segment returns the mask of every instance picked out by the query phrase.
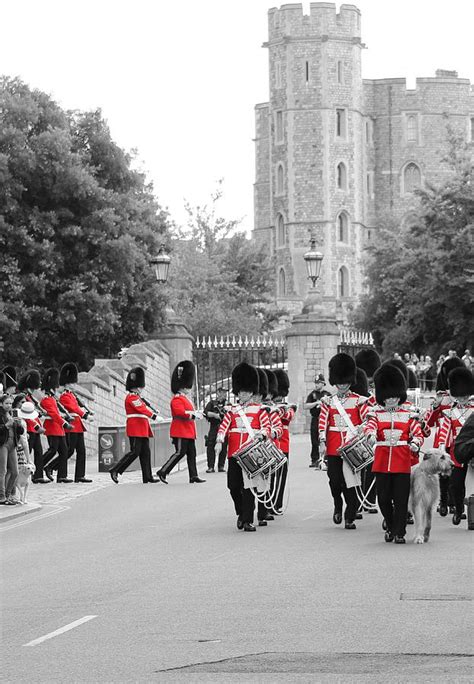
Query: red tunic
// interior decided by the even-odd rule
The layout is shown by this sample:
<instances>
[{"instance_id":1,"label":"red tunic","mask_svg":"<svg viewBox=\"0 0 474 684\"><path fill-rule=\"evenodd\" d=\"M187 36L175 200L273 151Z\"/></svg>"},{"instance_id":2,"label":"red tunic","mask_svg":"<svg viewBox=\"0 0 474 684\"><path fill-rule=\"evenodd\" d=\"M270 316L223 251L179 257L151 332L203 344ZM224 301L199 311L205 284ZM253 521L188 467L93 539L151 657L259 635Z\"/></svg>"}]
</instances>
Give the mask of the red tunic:
<instances>
[{"instance_id":1,"label":"red tunic","mask_svg":"<svg viewBox=\"0 0 474 684\"><path fill-rule=\"evenodd\" d=\"M149 407L145 404L140 395L134 392L129 392L125 399L126 423L126 433L128 437L154 437L153 433L151 429L149 419L155 415Z\"/></svg>"},{"instance_id":2,"label":"red tunic","mask_svg":"<svg viewBox=\"0 0 474 684\"><path fill-rule=\"evenodd\" d=\"M42 428L42 424L38 416L37 418L33 419L26 419L27 433L36 433ZM31 395L32 394L26 394L25 397L26 401L33 403L36 408L36 403Z\"/></svg>"},{"instance_id":3,"label":"red tunic","mask_svg":"<svg viewBox=\"0 0 474 684\"><path fill-rule=\"evenodd\" d=\"M430 408L427 412L424 418L424 422L428 428L436 429L433 445L434 449L439 447L440 426L443 418L443 411L450 408L454 402L448 391L443 391L438 394L441 395L441 401L439 405L434 408Z\"/></svg>"},{"instance_id":4,"label":"red tunic","mask_svg":"<svg viewBox=\"0 0 474 684\"><path fill-rule=\"evenodd\" d=\"M291 407L283 408L283 412L281 416L281 420L283 427L283 432L282 436L280 440L280 448L285 454L289 454L290 440L289 429L289 425L293 419L295 415L295 409Z\"/></svg>"},{"instance_id":5,"label":"red tunic","mask_svg":"<svg viewBox=\"0 0 474 684\"><path fill-rule=\"evenodd\" d=\"M225 415L220 424L217 435L217 442L222 443L228 435L228 459L245 444L249 439L249 434L239 413L243 411L249 422L252 429L256 431L263 430L269 437L271 432L271 426L269 416L266 410L262 409L260 404L252 403L242 406L233 406Z\"/></svg>"},{"instance_id":6,"label":"red tunic","mask_svg":"<svg viewBox=\"0 0 474 684\"><path fill-rule=\"evenodd\" d=\"M86 413L85 409L79 405L76 395L71 390L65 390L61 395L59 400L62 405L74 418L72 425L72 429L65 429L66 433L85 433L86 428L82 419Z\"/></svg>"},{"instance_id":7,"label":"red tunic","mask_svg":"<svg viewBox=\"0 0 474 684\"><path fill-rule=\"evenodd\" d=\"M170 438L196 439L196 429L194 417L187 414L186 411L194 411L195 409L192 401L185 394L177 393L171 400L170 406L171 406L172 421L170 427Z\"/></svg>"},{"instance_id":8,"label":"red tunic","mask_svg":"<svg viewBox=\"0 0 474 684\"><path fill-rule=\"evenodd\" d=\"M283 434L283 425L281 419L280 414L277 408L272 406L272 408L269 414L269 418L271 427L271 437L273 441L278 448L281 448L280 441Z\"/></svg>"},{"instance_id":9,"label":"red tunic","mask_svg":"<svg viewBox=\"0 0 474 684\"><path fill-rule=\"evenodd\" d=\"M59 411L57 402L54 396L48 394L41 400L40 405L48 414L44 421L44 425L46 436L65 436L64 426L66 422Z\"/></svg>"},{"instance_id":10,"label":"red tunic","mask_svg":"<svg viewBox=\"0 0 474 684\"><path fill-rule=\"evenodd\" d=\"M318 427L321 439L326 440L326 450L327 456L340 457L338 453L338 449L349 440L348 429L345 421L336 408L334 404L334 396L324 398L322 401ZM341 404L349 416L353 425L357 426L362 424L367 413L368 408L366 398L353 392L349 392L340 398Z\"/></svg>"},{"instance_id":11,"label":"red tunic","mask_svg":"<svg viewBox=\"0 0 474 684\"><path fill-rule=\"evenodd\" d=\"M411 473L413 451L408 447L411 442L419 447L423 444L424 438L419 422L410 409L405 404L392 410L379 406L374 407L369 413L364 429L364 433L374 435L377 439L375 450L372 472L387 473Z\"/></svg>"},{"instance_id":12,"label":"red tunic","mask_svg":"<svg viewBox=\"0 0 474 684\"><path fill-rule=\"evenodd\" d=\"M453 403L452 407L443 411L443 417L441 421L439 432L439 447L446 449L449 453L454 465L459 468L463 467L456 459L454 453L454 446L455 440L465 422L474 411L474 401L470 400L467 404L461 405L456 402Z\"/></svg>"}]
</instances>

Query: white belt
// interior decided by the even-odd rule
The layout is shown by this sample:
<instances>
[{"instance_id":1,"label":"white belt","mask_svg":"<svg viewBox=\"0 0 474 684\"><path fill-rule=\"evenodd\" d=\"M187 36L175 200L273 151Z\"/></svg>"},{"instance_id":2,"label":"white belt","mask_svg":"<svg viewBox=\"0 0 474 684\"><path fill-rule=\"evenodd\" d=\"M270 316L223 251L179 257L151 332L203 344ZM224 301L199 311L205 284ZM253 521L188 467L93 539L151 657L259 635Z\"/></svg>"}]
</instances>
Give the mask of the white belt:
<instances>
[{"instance_id":1,"label":"white belt","mask_svg":"<svg viewBox=\"0 0 474 684\"><path fill-rule=\"evenodd\" d=\"M347 427L332 427L332 426L328 428L329 431L342 432L347 432Z\"/></svg>"},{"instance_id":2,"label":"white belt","mask_svg":"<svg viewBox=\"0 0 474 684\"><path fill-rule=\"evenodd\" d=\"M148 420L149 417L142 414L128 414L126 417L127 420L133 418L139 418Z\"/></svg>"},{"instance_id":3,"label":"white belt","mask_svg":"<svg viewBox=\"0 0 474 684\"><path fill-rule=\"evenodd\" d=\"M248 433L247 429L242 427L243 428L233 428L229 429L229 433L235 433L244 434L248 434Z\"/></svg>"},{"instance_id":4,"label":"white belt","mask_svg":"<svg viewBox=\"0 0 474 684\"><path fill-rule=\"evenodd\" d=\"M408 445L408 441L403 441L401 440L396 442L384 441L380 441L376 442L376 446L390 446L388 447L404 446Z\"/></svg>"}]
</instances>

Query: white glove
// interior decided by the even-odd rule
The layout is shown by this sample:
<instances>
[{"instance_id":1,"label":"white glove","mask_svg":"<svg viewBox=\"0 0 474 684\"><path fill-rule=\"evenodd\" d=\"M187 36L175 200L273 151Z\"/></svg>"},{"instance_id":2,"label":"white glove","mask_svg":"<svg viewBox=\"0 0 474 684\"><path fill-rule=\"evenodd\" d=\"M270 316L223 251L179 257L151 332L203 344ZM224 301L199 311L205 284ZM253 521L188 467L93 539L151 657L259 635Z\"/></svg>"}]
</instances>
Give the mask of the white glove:
<instances>
[{"instance_id":1,"label":"white glove","mask_svg":"<svg viewBox=\"0 0 474 684\"><path fill-rule=\"evenodd\" d=\"M326 455L326 443L324 442L320 442L319 447L319 456L322 461Z\"/></svg>"},{"instance_id":2,"label":"white glove","mask_svg":"<svg viewBox=\"0 0 474 684\"><path fill-rule=\"evenodd\" d=\"M417 453L420 451L420 447L416 444L414 443L410 443L409 447L412 452Z\"/></svg>"},{"instance_id":3,"label":"white glove","mask_svg":"<svg viewBox=\"0 0 474 684\"><path fill-rule=\"evenodd\" d=\"M215 454L216 458L218 458L222 450L222 446L223 446L221 442L216 442L215 447Z\"/></svg>"}]
</instances>

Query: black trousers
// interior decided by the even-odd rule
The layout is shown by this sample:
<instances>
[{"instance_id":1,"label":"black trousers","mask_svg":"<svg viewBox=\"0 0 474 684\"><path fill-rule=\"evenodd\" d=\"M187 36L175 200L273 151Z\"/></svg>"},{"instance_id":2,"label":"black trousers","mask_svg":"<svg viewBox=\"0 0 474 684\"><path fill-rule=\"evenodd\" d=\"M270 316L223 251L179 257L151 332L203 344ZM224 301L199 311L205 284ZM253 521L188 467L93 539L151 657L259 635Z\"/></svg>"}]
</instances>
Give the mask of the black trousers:
<instances>
[{"instance_id":1,"label":"black trousers","mask_svg":"<svg viewBox=\"0 0 474 684\"><path fill-rule=\"evenodd\" d=\"M346 522L353 522L355 518L357 510L357 497L355 487L347 488L343 473L343 461L341 456L327 456L327 473L329 480L329 484L334 502L334 512L342 513L343 502L341 497L344 496L346 507L344 514L344 518Z\"/></svg>"},{"instance_id":2,"label":"black trousers","mask_svg":"<svg viewBox=\"0 0 474 684\"><path fill-rule=\"evenodd\" d=\"M47 436L49 447L43 455L43 467L58 471L57 474L57 479L67 478L67 471L68 449L65 436Z\"/></svg>"},{"instance_id":3,"label":"black trousers","mask_svg":"<svg viewBox=\"0 0 474 684\"><path fill-rule=\"evenodd\" d=\"M370 504L375 504L376 500L376 490L375 475L372 471L372 462L362 470L361 475L361 480L362 490L364 498L370 488L370 492L367 498L367 502ZM370 486L374 483L372 487Z\"/></svg>"},{"instance_id":4,"label":"black trousers","mask_svg":"<svg viewBox=\"0 0 474 684\"><path fill-rule=\"evenodd\" d=\"M198 475L196 463L196 452L195 439L173 438L172 441L175 448L175 452L159 470L163 475L167 476L185 455L187 457L188 473L190 481Z\"/></svg>"},{"instance_id":5,"label":"black trousers","mask_svg":"<svg viewBox=\"0 0 474 684\"><path fill-rule=\"evenodd\" d=\"M279 489L276 501L276 509L280 511L283 507L283 502L288 472L289 460L287 462L277 471L276 476L279 480ZM289 458L289 453L285 453L288 460Z\"/></svg>"},{"instance_id":6,"label":"black trousers","mask_svg":"<svg viewBox=\"0 0 474 684\"><path fill-rule=\"evenodd\" d=\"M84 433L78 433L73 432L67 433L68 455L69 458L76 452L75 476L74 477L75 481L85 477L86 461L86 454L84 437Z\"/></svg>"},{"instance_id":7,"label":"black trousers","mask_svg":"<svg viewBox=\"0 0 474 684\"><path fill-rule=\"evenodd\" d=\"M467 470L467 464L461 468L454 466L449 480L449 491L454 505L456 509L456 514L461 515L464 511L465 485Z\"/></svg>"},{"instance_id":8,"label":"black trousers","mask_svg":"<svg viewBox=\"0 0 474 684\"><path fill-rule=\"evenodd\" d=\"M454 505L454 500L451 493L450 488L450 477L443 477L439 474L440 498L440 504L448 506Z\"/></svg>"},{"instance_id":9,"label":"black trousers","mask_svg":"<svg viewBox=\"0 0 474 684\"><path fill-rule=\"evenodd\" d=\"M311 463L317 463L319 460L319 433L318 428L319 418L312 415L310 425L311 447Z\"/></svg>"},{"instance_id":10,"label":"black trousers","mask_svg":"<svg viewBox=\"0 0 474 684\"><path fill-rule=\"evenodd\" d=\"M242 522L253 523L255 506L255 500L252 491L244 488L242 470L235 458L232 457L228 459L227 481L227 485L234 503L235 511L242 521Z\"/></svg>"},{"instance_id":11,"label":"black trousers","mask_svg":"<svg viewBox=\"0 0 474 684\"><path fill-rule=\"evenodd\" d=\"M410 489L410 473L376 473L376 477L377 495L379 507L387 525L387 529L395 536L405 537L406 532L406 522Z\"/></svg>"},{"instance_id":12,"label":"black trousers","mask_svg":"<svg viewBox=\"0 0 474 684\"><path fill-rule=\"evenodd\" d=\"M111 470L121 475L138 457L139 457L142 474L142 479L143 483L147 483L153 479L151 467L151 455L148 437L129 437L130 449Z\"/></svg>"},{"instance_id":13,"label":"black trousers","mask_svg":"<svg viewBox=\"0 0 474 684\"><path fill-rule=\"evenodd\" d=\"M35 468L36 468L33 479L39 479L43 478L43 449L41 439L41 435L36 432L28 432L28 441L30 452L33 452Z\"/></svg>"},{"instance_id":14,"label":"black trousers","mask_svg":"<svg viewBox=\"0 0 474 684\"><path fill-rule=\"evenodd\" d=\"M217 430L215 431L210 430L210 431L207 437L207 444L206 448L207 458L207 464L208 468L215 468L215 449L217 434ZM222 447L218 460L218 469L224 469L227 456L227 440L225 440Z\"/></svg>"}]
</instances>

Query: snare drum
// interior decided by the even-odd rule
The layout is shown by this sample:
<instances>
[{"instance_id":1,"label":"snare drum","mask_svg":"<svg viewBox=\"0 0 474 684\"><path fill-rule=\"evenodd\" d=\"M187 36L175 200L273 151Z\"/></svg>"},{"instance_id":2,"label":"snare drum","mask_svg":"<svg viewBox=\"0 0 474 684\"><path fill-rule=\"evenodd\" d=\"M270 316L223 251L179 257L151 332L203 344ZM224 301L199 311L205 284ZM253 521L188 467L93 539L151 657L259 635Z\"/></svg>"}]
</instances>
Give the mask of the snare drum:
<instances>
[{"instance_id":1,"label":"snare drum","mask_svg":"<svg viewBox=\"0 0 474 684\"><path fill-rule=\"evenodd\" d=\"M286 461L286 457L269 438L261 440L256 439L249 442L242 447L233 455L241 467L249 477L255 477L258 475L269 476L281 467Z\"/></svg>"},{"instance_id":2,"label":"snare drum","mask_svg":"<svg viewBox=\"0 0 474 684\"><path fill-rule=\"evenodd\" d=\"M357 435L339 448L338 452L351 468L355 474L356 473L362 470L374 460L374 453L366 435Z\"/></svg>"}]
</instances>

